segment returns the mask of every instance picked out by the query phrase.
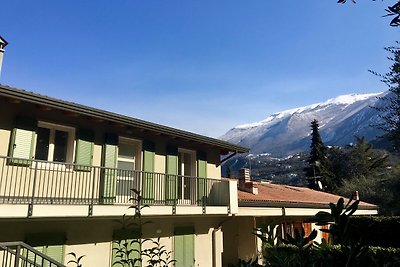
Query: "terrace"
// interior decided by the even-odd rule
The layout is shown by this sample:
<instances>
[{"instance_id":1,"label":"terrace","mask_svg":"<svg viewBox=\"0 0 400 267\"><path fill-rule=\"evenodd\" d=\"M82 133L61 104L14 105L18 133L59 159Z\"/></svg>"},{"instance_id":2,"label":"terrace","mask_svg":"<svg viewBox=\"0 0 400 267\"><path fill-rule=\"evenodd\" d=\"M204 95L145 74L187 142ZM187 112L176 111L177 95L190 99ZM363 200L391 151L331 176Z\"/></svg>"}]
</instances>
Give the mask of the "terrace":
<instances>
[{"instance_id":1,"label":"terrace","mask_svg":"<svg viewBox=\"0 0 400 267\"><path fill-rule=\"evenodd\" d=\"M205 209L222 208L216 213L230 213L231 195L236 196L235 187L225 180L185 176L161 173L117 169L98 166L90 166L35 160L31 160L8 157L0 157L0 204L28 205L28 217L33 215L33 206L38 205L54 206L58 205L69 206L90 206L86 215L93 216L93 207L98 206L106 207L115 206L128 207L132 202L132 188L141 192L141 204L145 204L151 207L170 207L167 213L176 214L176 208L182 207L199 208L200 213L207 213Z\"/></svg>"}]
</instances>

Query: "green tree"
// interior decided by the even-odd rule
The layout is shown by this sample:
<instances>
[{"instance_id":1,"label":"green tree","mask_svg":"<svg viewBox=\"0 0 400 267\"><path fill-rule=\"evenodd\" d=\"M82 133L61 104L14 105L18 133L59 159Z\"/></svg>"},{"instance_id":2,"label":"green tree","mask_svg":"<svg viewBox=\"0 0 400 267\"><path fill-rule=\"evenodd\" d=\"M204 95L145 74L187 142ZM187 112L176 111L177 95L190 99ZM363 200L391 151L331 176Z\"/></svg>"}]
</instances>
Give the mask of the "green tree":
<instances>
[{"instance_id":1,"label":"green tree","mask_svg":"<svg viewBox=\"0 0 400 267\"><path fill-rule=\"evenodd\" d=\"M328 191L332 191L332 186L331 177L328 166L329 164L326 153L327 149L323 142L319 132L319 126L318 122L315 118L311 123L311 137L310 154L308 160L307 159L308 166L304 169L307 177L310 179L315 178L319 178L324 186Z\"/></svg>"},{"instance_id":2,"label":"green tree","mask_svg":"<svg viewBox=\"0 0 400 267\"><path fill-rule=\"evenodd\" d=\"M386 13L387 14L383 17L395 17L391 20L390 25L391 26L395 27L400 26L400 1L398 1L392 5L387 7L387 9L385 9ZM343 4L347 2L347 0L338 0L338 3ZM356 3L356 0L352 0L353 3ZM372 0L374 1L376 0Z\"/></svg>"},{"instance_id":3,"label":"green tree","mask_svg":"<svg viewBox=\"0 0 400 267\"><path fill-rule=\"evenodd\" d=\"M387 58L393 63L389 70L389 72L385 74L379 74L373 71L369 71L378 76L381 77L381 81L385 83L388 87L389 93L382 98L388 104L381 107L376 107L374 108L381 112L380 116L383 120L383 123L377 125L377 127L387 133L388 138L392 143L394 151L398 153L400 152L400 47L393 46L384 48L393 55ZM398 41L396 45L400 44Z\"/></svg>"}]
</instances>

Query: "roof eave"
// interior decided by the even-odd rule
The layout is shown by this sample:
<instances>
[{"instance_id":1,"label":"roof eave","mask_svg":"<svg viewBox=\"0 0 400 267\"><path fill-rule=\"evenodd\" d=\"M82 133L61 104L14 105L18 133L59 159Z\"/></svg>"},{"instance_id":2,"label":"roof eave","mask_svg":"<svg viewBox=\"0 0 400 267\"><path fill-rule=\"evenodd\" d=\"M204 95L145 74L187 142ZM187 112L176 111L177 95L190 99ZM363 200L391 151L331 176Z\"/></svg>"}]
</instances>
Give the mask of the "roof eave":
<instances>
[{"instance_id":1,"label":"roof eave","mask_svg":"<svg viewBox=\"0 0 400 267\"><path fill-rule=\"evenodd\" d=\"M173 136L187 139L214 146L224 150L240 153L245 153L249 151L249 149L244 147L235 145L221 140L197 134L150 122L102 110L83 105L65 101L34 93L11 87L3 85L0 85L0 96L8 97L35 104L43 105L62 110L75 112L79 114L105 119L110 121L124 124L140 128L146 130L158 132Z\"/></svg>"},{"instance_id":2,"label":"roof eave","mask_svg":"<svg viewBox=\"0 0 400 267\"><path fill-rule=\"evenodd\" d=\"M240 208L241 207L258 207L262 208L269 207L290 208L317 208L324 209L329 208L329 204L319 203L311 203L299 202L277 201L250 201L252 200L247 201L239 200L238 204ZM373 205L369 206L364 205L360 205L358 210L378 210L378 207Z\"/></svg>"}]
</instances>

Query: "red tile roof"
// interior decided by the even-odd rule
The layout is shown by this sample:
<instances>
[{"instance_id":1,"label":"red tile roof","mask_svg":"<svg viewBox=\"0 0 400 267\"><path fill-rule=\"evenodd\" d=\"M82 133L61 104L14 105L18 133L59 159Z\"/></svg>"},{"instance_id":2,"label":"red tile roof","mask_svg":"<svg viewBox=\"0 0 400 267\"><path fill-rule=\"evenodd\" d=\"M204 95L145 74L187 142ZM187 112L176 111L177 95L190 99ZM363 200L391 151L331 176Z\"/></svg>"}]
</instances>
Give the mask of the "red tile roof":
<instances>
[{"instance_id":1,"label":"red tile roof","mask_svg":"<svg viewBox=\"0 0 400 267\"><path fill-rule=\"evenodd\" d=\"M341 196L319 191L318 191L303 187L298 187L285 185L271 184L256 182L252 182L254 187L258 188L258 193L257 195L243 191L238 188L238 200L241 206L246 206L246 203L251 203L258 202L261 206L261 204L274 203L286 203L310 205L319 205L324 206L331 202L336 203ZM362 208L379 208L375 205L364 202L360 202L359 207ZM345 199L345 203L347 203L348 199Z\"/></svg>"}]
</instances>

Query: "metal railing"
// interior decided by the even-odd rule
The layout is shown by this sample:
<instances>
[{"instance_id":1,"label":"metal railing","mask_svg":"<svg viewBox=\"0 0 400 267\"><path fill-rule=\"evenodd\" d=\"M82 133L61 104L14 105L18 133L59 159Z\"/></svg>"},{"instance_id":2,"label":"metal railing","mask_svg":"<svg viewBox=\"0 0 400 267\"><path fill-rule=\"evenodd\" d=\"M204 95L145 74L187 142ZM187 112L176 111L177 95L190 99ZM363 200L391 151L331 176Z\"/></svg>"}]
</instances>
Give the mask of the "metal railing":
<instances>
[{"instance_id":1,"label":"metal railing","mask_svg":"<svg viewBox=\"0 0 400 267\"><path fill-rule=\"evenodd\" d=\"M187 205L210 206L229 206L229 182L223 180L175 175L160 173L124 170L94 166L86 166L67 163L51 162L36 160L30 160L6 157L0 157L0 203L19 204L61 204L70 205L127 204L131 204L132 188L141 192L143 204L156 205Z\"/></svg>"},{"instance_id":2,"label":"metal railing","mask_svg":"<svg viewBox=\"0 0 400 267\"><path fill-rule=\"evenodd\" d=\"M22 242L8 242L0 243L0 261L2 267L66 267L66 266L49 257L32 247Z\"/></svg>"}]
</instances>

